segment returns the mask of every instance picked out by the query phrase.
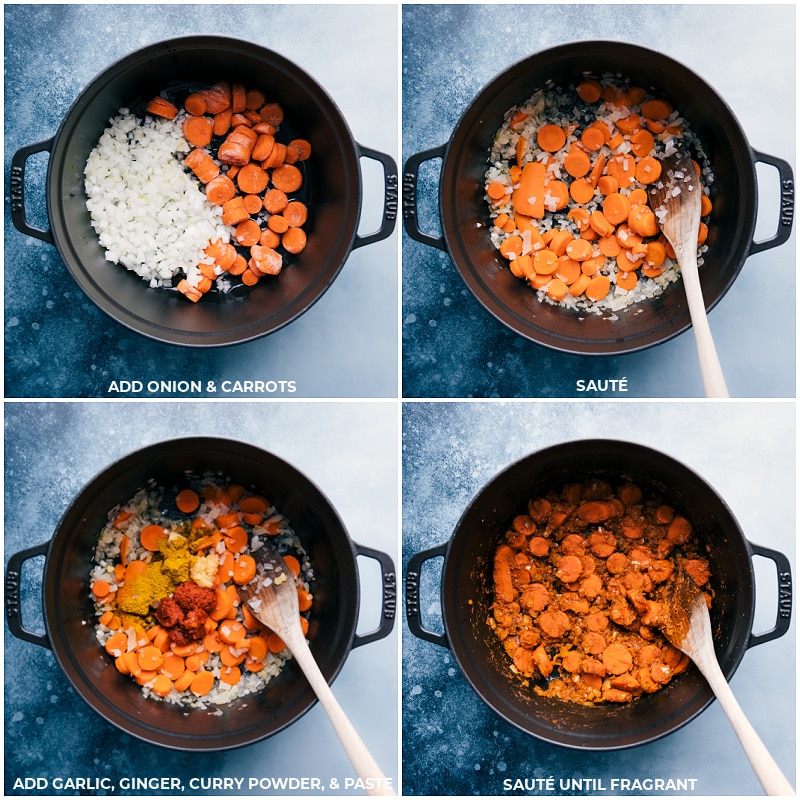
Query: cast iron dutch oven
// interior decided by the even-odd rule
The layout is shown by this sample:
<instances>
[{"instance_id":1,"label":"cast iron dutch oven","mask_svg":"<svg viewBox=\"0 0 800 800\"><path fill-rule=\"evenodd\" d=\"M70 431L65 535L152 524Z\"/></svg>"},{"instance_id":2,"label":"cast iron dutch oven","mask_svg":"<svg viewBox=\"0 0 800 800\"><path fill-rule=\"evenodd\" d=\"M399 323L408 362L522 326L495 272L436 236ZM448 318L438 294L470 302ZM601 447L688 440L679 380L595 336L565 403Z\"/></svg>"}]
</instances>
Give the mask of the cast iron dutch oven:
<instances>
[{"instance_id":1,"label":"cast iron dutch oven","mask_svg":"<svg viewBox=\"0 0 800 800\"><path fill-rule=\"evenodd\" d=\"M751 149L738 121L723 99L700 77L665 55L629 43L583 40L541 51L515 64L492 80L477 96L459 120L448 143L411 156L405 164L403 182L404 224L409 237L448 252L460 275L480 303L505 326L532 341L560 351L583 355L611 355L640 350L670 339L691 326L683 286L674 284L657 299L636 305L634 313L623 313L616 322L594 315L581 315L540 302L532 289L513 276L488 237L489 216L484 196L484 175L493 138L508 109L551 84L566 88L585 74L619 73L671 102L689 122L703 143L716 176L712 188L714 203L707 242L709 246L700 274L704 298L709 310L719 302L735 280L748 256L785 243L791 232L793 212L793 175L789 163ZM756 162L774 165L780 174L781 212L776 235L763 242L753 241L757 212ZM438 198L442 236L424 232L417 217L417 179L422 162L442 158Z\"/></svg>"},{"instance_id":2,"label":"cast iron dutch oven","mask_svg":"<svg viewBox=\"0 0 800 800\"><path fill-rule=\"evenodd\" d=\"M353 543L335 509L317 487L299 471L276 456L240 441L215 438L186 438L154 444L120 459L92 479L68 507L51 540L13 555L8 562L6 584L6 610L10 631L17 637L51 649L59 665L80 696L101 716L132 736L159 746L188 751L224 750L256 742L279 732L307 712L317 699L293 659L260 693L249 695L227 705L219 716L195 708L190 710L145 698L139 686L118 672L94 638L94 616L89 586L89 573L98 535L111 508L131 497L152 478L166 487L181 484L186 469L201 472L217 469L233 481L263 491L288 520L309 554L315 572L314 605L308 635L311 649L329 683L338 675L351 649L387 636L393 627L396 580L392 559L387 554ZM42 602L45 632L43 636L26 629L20 615L19 578L24 561L42 554L45 558L42 581ZM376 560L381 569L383 592L380 622L374 632L356 633L360 603L358 560L359 555Z\"/></svg>"},{"instance_id":3,"label":"cast iron dutch oven","mask_svg":"<svg viewBox=\"0 0 800 800\"><path fill-rule=\"evenodd\" d=\"M789 628L791 613L791 570L787 558L779 552L748 542L727 505L705 481L686 466L659 452L633 443L603 440L588 440L562 443L525 457L494 477L470 503L448 542L413 555L407 564L405 604L409 629L418 637L449 648L463 673L479 697L500 716L524 732L551 743L582 750L613 750L639 745L670 734L700 714L714 700L710 688L693 665L655 694L645 695L628 704L590 707L538 696L511 676L505 651L486 623L493 600L492 565L494 550L516 514L523 513L530 498L592 476L614 480L627 475L649 496L662 499L692 521L698 540L708 548L715 596L711 613L716 653L727 680L731 678L748 648L782 636ZM752 632L755 601L754 554L772 560L777 568L779 602L774 629L758 634ZM419 596L419 573L426 561L442 556L441 600L444 634L428 630L420 616L420 609L426 605Z\"/></svg>"},{"instance_id":4,"label":"cast iron dutch oven","mask_svg":"<svg viewBox=\"0 0 800 800\"><path fill-rule=\"evenodd\" d=\"M185 346L219 346L242 342L273 332L297 318L322 296L337 276L352 249L389 237L395 227L397 171L393 158L356 143L340 110L317 81L287 59L256 44L220 36L190 36L158 42L124 57L96 77L74 101L54 138L22 148L13 156L11 176L12 223L22 232L53 244L81 289L98 307L129 328L154 339ZM133 273L107 262L86 210L83 172L88 157L111 118L123 107L137 108L171 84L208 85L221 80L244 83L248 88L259 88L284 108L285 116L277 140L299 137L311 141L313 156L303 164L306 198L309 208L308 245L274 280L263 280L249 291L243 285L230 294L211 293L194 305L174 290L152 289ZM50 230L33 228L25 218L24 175L26 159L42 150L50 152L45 197ZM362 202L361 156L381 162L385 184L384 210L380 230L366 235L357 234Z\"/></svg>"}]
</instances>

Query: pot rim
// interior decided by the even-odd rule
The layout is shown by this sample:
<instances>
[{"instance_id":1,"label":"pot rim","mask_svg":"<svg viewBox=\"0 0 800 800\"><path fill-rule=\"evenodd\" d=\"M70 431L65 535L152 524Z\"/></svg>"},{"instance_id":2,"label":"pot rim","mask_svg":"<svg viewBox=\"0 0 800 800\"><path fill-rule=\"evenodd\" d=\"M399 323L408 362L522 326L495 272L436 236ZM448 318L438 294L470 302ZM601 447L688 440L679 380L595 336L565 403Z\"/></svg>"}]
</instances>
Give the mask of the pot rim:
<instances>
[{"instance_id":1,"label":"pot rim","mask_svg":"<svg viewBox=\"0 0 800 800\"><path fill-rule=\"evenodd\" d=\"M264 730L270 724L257 719L246 725L219 733L200 733L194 731L178 734L157 726L137 712L123 709L113 702L99 703L96 699L102 692L75 652L61 604L56 603L63 563L69 557L68 548L75 534L72 517L84 515L82 505L92 499L86 496L92 494L116 472L124 469L126 475L136 463L156 464L173 447L178 454L185 445L193 448L210 446L221 451L234 447L242 447L254 457L265 455L294 479L299 477L323 505L327 516L338 523L338 545L351 556L346 564L339 560L338 567L353 577L347 604L340 604L337 630L331 641L330 651L339 653L335 661L319 664L327 681L332 682L341 671L354 645L361 601L361 589L357 562L358 550L336 509L315 483L284 459L256 445L237 439L215 436L172 437L151 443L122 456L97 472L73 497L46 545L45 561L42 574L42 606L46 643L59 667L75 691L90 708L110 724L135 738L152 745L178 751L219 752L249 745L273 736L293 724L316 705L317 699L313 692L305 689L292 716L285 715L281 723ZM190 719L192 713L208 713L173 705L167 710ZM258 693L234 700L230 711L235 714L238 706L259 695ZM88 575L79 577L85 584L88 598ZM302 675L298 672L299 685L304 686ZM294 670L295 664L290 660L288 668ZM84 610L79 610L79 617L85 618Z\"/></svg>"},{"instance_id":2,"label":"pot rim","mask_svg":"<svg viewBox=\"0 0 800 800\"><path fill-rule=\"evenodd\" d=\"M482 485L464 510L445 546L440 582L442 615L446 644L462 673L478 697L504 720L521 731L543 741L576 750L589 751L608 751L625 749L649 743L673 733L693 720L713 702L715 696L703 681L696 695L700 701L690 713L680 716L674 711L665 716L671 723L656 731L652 725L643 725L627 737L618 732L611 738L607 734L562 732L555 725L538 724L523 710L511 707L500 708L502 699L490 694L493 665L471 655L476 641L470 631L468 606L464 607L455 600L459 593L456 583L464 564L458 564L460 544L469 536L469 524L476 521L471 519L488 493L530 464L545 459L549 469L558 458L565 460L586 452L598 463L596 467L584 465L582 474L603 473L621 475L626 471L621 467L604 467L598 462L612 450L620 457L632 454L655 457L694 480L727 514L727 522L739 535L739 543L747 557L745 571L750 577L750 591L745 603L747 614L739 618L737 623L747 634L737 643L733 638L726 644L725 663L721 664L726 679L730 680L738 667L748 646L755 613L755 590L752 546L726 502L707 481L693 469L674 457L649 446L621 439L575 439L544 447L516 460L499 471ZM607 714L608 710L600 706L595 708L598 714ZM513 508L504 515L510 518ZM609 728L613 728L613 720L609 720ZM746 587L737 587L742 593ZM557 710L556 700L551 703Z\"/></svg>"},{"instance_id":3,"label":"pot rim","mask_svg":"<svg viewBox=\"0 0 800 800\"><path fill-rule=\"evenodd\" d=\"M438 197L438 206L444 243L458 273L478 302L501 324L532 342L566 354L588 356L613 356L641 351L666 342L692 327L687 305L682 298L678 317L656 319L648 331L631 336L612 329L606 335L589 338L570 331L554 331L548 316L562 311L575 317L575 312L568 309L538 309L540 301L534 297L535 308L547 315L541 323L525 309L513 307L498 297L489 275L475 264L471 247L465 243L461 232L467 223L457 218L454 211L459 194L464 191L464 179L459 177L463 164L472 158L469 136L475 122L484 119L488 110L497 111L498 126L507 108L491 109L495 96L520 71L534 66L538 75L552 59L579 59L582 53L596 49L609 49L609 54L653 61L692 79L702 86L724 117L724 126L737 161L737 175L741 182L737 197L747 206L736 220L736 248L725 256L725 267L719 271L723 279L714 293L704 292L707 311L713 309L729 290L742 268L751 248L756 224L755 200L757 193L756 158L743 129L728 103L704 78L673 57L631 42L589 38L564 42L529 54L498 73L476 94L460 116L443 151ZM669 291L682 291L677 283L668 287ZM621 313L634 313L640 304ZM531 91L540 87L531 80ZM701 282L707 277L701 268ZM499 255L495 253L494 257L499 265ZM583 315L591 320L594 315Z\"/></svg>"},{"instance_id":4,"label":"pot rim","mask_svg":"<svg viewBox=\"0 0 800 800\"><path fill-rule=\"evenodd\" d=\"M345 117L326 89L307 71L285 56L260 44L233 36L212 34L187 34L155 41L123 55L106 66L85 85L63 116L56 133L49 141L50 156L47 167L45 196L50 238L73 280L97 307L126 328L151 339L173 345L196 348L220 347L245 343L280 330L305 313L324 295L339 275L356 244L363 197L363 184L359 159L360 151ZM248 320L238 318L235 312L233 322L203 330L172 326L159 319L147 319L110 293L85 264L77 241L81 234L72 231L63 211L62 189L69 166L64 156L70 139L74 136L84 114L109 83L121 78L132 69L154 58L199 49L205 52L238 50L251 57L268 59L272 68L287 74L303 86L335 136L336 149L348 177L346 188L337 203L343 210L344 224L337 228L335 241L326 243L326 253L314 270L318 275L291 301L266 317L258 317ZM219 303L238 305L234 297L220 298ZM142 283L142 293L149 291L146 281L137 277ZM118 269L125 268L108 263Z\"/></svg>"}]
</instances>

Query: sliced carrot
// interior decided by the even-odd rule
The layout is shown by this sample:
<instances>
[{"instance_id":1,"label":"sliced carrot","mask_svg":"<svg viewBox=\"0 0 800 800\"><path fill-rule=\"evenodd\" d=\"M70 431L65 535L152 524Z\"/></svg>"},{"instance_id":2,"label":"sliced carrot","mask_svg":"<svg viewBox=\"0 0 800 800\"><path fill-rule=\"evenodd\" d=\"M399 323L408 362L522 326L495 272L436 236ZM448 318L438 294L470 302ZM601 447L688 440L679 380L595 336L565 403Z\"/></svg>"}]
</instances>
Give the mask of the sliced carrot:
<instances>
[{"instance_id":1,"label":"sliced carrot","mask_svg":"<svg viewBox=\"0 0 800 800\"><path fill-rule=\"evenodd\" d=\"M630 209L630 202L627 196L616 192L606 196L602 205L602 210L605 217L611 225L616 226L627 220Z\"/></svg>"},{"instance_id":2,"label":"sliced carrot","mask_svg":"<svg viewBox=\"0 0 800 800\"><path fill-rule=\"evenodd\" d=\"M289 227L289 223L283 215L277 214L271 214L267 221L268 228L278 234L281 234L287 231Z\"/></svg>"},{"instance_id":3,"label":"sliced carrot","mask_svg":"<svg viewBox=\"0 0 800 800\"><path fill-rule=\"evenodd\" d=\"M594 188L587 178L579 178L571 182L569 191L572 198L576 203L582 204L586 204L590 202L594 196Z\"/></svg>"},{"instance_id":4,"label":"sliced carrot","mask_svg":"<svg viewBox=\"0 0 800 800\"><path fill-rule=\"evenodd\" d=\"M242 197L238 195L222 204L223 213L222 220L227 225L235 226L249 218L249 214L244 206L244 201Z\"/></svg>"},{"instance_id":5,"label":"sliced carrot","mask_svg":"<svg viewBox=\"0 0 800 800\"><path fill-rule=\"evenodd\" d=\"M635 271L619 273L615 284L624 290L631 291L635 288L638 282L638 277Z\"/></svg>"},{"instance_id":6,"label":"sliced carrot","mask_svg":"<svg viewBox=\"0 0 800 800\"><path fill-rule=\"evenodd\" d=\"M203 297L203 293L193 286L184 278L177 282L179 283L175 288L188 299L195 303Z\"/></svg>"},{"instance_id":7,"label":"sliced carrot","mask_svg":"<svg viewBox=\"0 0 800 800\"><path fill-rule=\"evenodd\" d=\"M262 273L258 274L255 273L252 268L253 263L253 259L251 258L248 263L248 267L241 275L242 284L249 286L253 286L257 284Z\"/></svg>"},{"instance_id":8,"label":"sliced carrot","mask_svg":"<svg viewBox=\"0 0 800 800\"><path fill-rule=\"evenodd\" d=\"M133 515L131 511L121 511L115 518L113 523L115 528L119 529L123 528Z\"/></svg>"},{"instance_id":9,"label":"sliced carrot","mask_svg":"<svg viewBox=\"0 0 800 800\"><path fill-rule=\"evenodd\" d=\"M234 685L240 681L241 677L241 670L236 666L227 666L220 670L220 681L229 685Z\"/></svg>"},{"instance_id":10,"label":"sliced carrot","mask_svg":"<svg viewBox=\"0 0 800 800\"><path fill-rule=\"evenodd\" d=\"M232 83L231 88L231 110L235 113L240 113L246 110L246 90L243 84L239 83Z\"/></svg>"},{"instance_id":11,"label":"sliced carrot","mask_svg":"<svg viewBox=\"0 0 800 800\"><path fill-rule=\"evenodd\" d=\"M248 219L239 224L236 228L234 237L239 244L243 246L248 247L258 243L261 233L261 228L255 220Z\"/></svg>"},{"instance_id":12,"label":"sliced carrot","mask_svg":"<svg viewBox=\"0 0 800 800\"><path fill-rule=\"evenodd\" d=\"M252 581L256 574L256 563L254 558L247 554L241 554L235 563L233 578L234 583L240 585L244 585Z\"/></svg>"},{"instance_id":13,"label":"sliced carrot","mask_svg":"<svg viewBox=\"0 0 800 800\"><path fill-rule=\"evenodd\" d=\"M651 132L643 128L631 136L631 151L638 157L648 156L653 149L655 144L655 140Z\"/></svg>"},{"instance_id":14,"label":"sliced carrot","mask_svg":"<svg viewBox=\"0 0 800 800\"><path fill-rule=\"evenodd\" d=\"M151 114L165 118L170 120L174 119L178 112L178 108L166 99L159 96L154 98L147 104L146 109Z\"/></svg>"},{"instance_id":15,"label":"sliced carrot","mask_svg":"<svg viewBox=\"0 0 800 800\"><path fill-rule=\"evenodd\" d=\"M98 579L92 582L91 589L93 594L98 598L106 597L110 591L110 585L107 580Z\"/></svg>"},{"instance_id":16,"label":"sliced carrot","mask_svg":"<svg viewBox=\"0 0 800 800\"><path fill-rule=\"evenodd\" d=\"M185 670L181 676L173 682L173 688L179 692L185 692L190 686L195 677L195 673L189 670Z\"/></svg>"},{"instance_id":17,"label":"sliced carrot","mask_svg":"<svg viewBox=\"0 0 800 800\"><path fill-rule=\"evenodd\" d=\"M291 164L283 164L274 169L271 176L272 182L274 186L288 194L297 191L301 188L303 179L301 171L295 166Z\"/></svg>"},{"instance_id":18,"label":"sliced carrot","mask_svg":"<svg viewBox=\"0 0 800 800\"><path fill-rule=\"evenodd\" d=\"M282 256L275 250L258 244L250 248L251 258L251 264L250 269L252 270L254 263L262 275L272 275L279 274L282 268Z\"/></svg>"},{"instance_id":19,"label":"sliced carrot","mask_svg":"<svg viewBox=\"0 0 800 800\"><path fill-rule=\"evenodd\" d=\"M672 112L672 107L667 101L658 99L652 99L646 101L641 104L641 112L646 119L658 121L667 119Z\"/></svg>"},{"instance_id":20,"label":"sliced carrot","mask_svg":"<svg viewBox=\"0 0 800 800\"><path fill-rule=\"evenodd\" d=\"M274 135L270 134L260 134L254 146L251 156L254 161L262 162L269 157L275 143Z\"/></svg>"},{"instance_id":21,"label":"sliced carrot","mask_svg":"<svg viewBox=\"0 0 800 800\"><path fill-rule=\"evenodd\" d=\"M171 646L171 652L177 656L186 657L195 653L197 650L198 645L193 642L185 645L180 645L173 643Z\"/></svg>"},{"instance_id":22,"label":"sliced carrot","mask_svg":"<svg viewBox=\"0 0 800 800\"><path fill-rule=\"evenodd\" d=\"M294 575L299 576L301 570L301 566L299 561L294 555L290 554L283 555L283 557L286 564Z\"/></svg>"},{"instance_id":23,"label":"sliced carrot","mask_svg":"<svg viewBox=\"0 0 800 800\"><path fill-rule=\"evenodd\" d=\"M226 140L220 144L218 151L218 159L223 163L240 166L246 165L250 160L251 150L241 143L235 142L231 142Z\"/></svg>"},{"instance_id":24,"label":"sliced carrot","mask_svg":"<svg viewBox=\"0 0 800 800\"><path fill-rule=\"evenodd\" d=\"M201 671L196 674L192 680L189 687L190 691L197 696L203 696L209 693L213 687L215 679L213 673L206 671Z\"/></svg>"},{"instance_id":25,"label":"sliced carrot","mask_svg":"<svg viewBox=\"0 0 800 800\"><path fill-rule=\"evenodd\" d=\"M143 547L150 552L154 552L158 551L159 542L167 538L167 534L164 528L159 525L146 525L140 532L140 542Z\"/></svg>"},{"instance_id":26,"label":"sliced carrot","mask_svg":"<svg viewBox=\"0 0 800 800\"><path fill-rule=\"evenodd\" d=\"M281 213L287 207L289 200L286 193L276 188L271 188L265 193L263 201L264 208L270 213Z\"/></svg>"},{"instance_id":27,"label":"sliced carrot","mask_svg":"<svg viewBox=\"0 0 800 800\"><path fill-rule=\"evenodd\" d=\"M246 194L243 199L243 204L246 211L252 216L256 215L263 209L263 202L261 196L257 194Z\"/></svg>"},{"instance_id":28,"label":"sliced carrot","mask_svg":"<svg viewBox=\"0 0 800 800\"><path fill-rule=\"evenodd\" d=\"M233 553L240 553L248 546L248 535L246 529L240 526L234 526L223 531L223 537L225 540L227 548Z\"/></svg>"},{"instance_id":29,"label":"sliced carrot","mask_svg":"<svg viewBox=\"0 0 800 800\"><path fill-rule=\"evenodd\" d=\"M184 102L184 107L189 114L193 116L201 116L205 115L208 108L207 101L203 94L199 93L192 93L187 96Z\"/></svg>"},{"instance_id":30,"label":"sliced carrot","mask_svg":"<svg viewBox=\"0 0 800 800\"><path fill-rule=\"evenodd\" d=\"M236 196L236 187L232 180L226 175L219 175L206 184L206 195L209 202L215 205L223 205Z\"/></svg>"},{"instance_id":31,"label":"sliced carrot","mask_svg":"<svg viewBox=\"0 0 800 800\"><path fill-rule=\"evenodd\" d=\"M226 645L220 652L220 659L223 665L229 667L236 666L244 662L247 656L247 650L244 646L240 647L235 647L231 645ZM243 642L239 644L245 644Z\"/></svg>"},{"instance_id":32,"label":"sliced carrot","mask_svg":"<svg viewBox=\"0 0 800 800\"><path fill-rule=\"evenodd\" d=\"M586 102L591 103L595 103L601 98L601 86L599 82L593 79L589 79L583 81L576 86L576 91L579 97Z\"/></svg>"},{"instance_id":33,"label":"sliced carrot","mask_svg":"<svg viewBox=\"0 0 800 800\"><path fill-rule=\"evenodd\" d=\"M126 633L120 632L114 634L108 638L105 644L105 649L108 654L116 658L125 654L128 649L128 637Z\"/></svg>"},{"instance_id":34,"label":"sliced carrot","mask_svg":"<svg viewBox=\"0 0 800 800\"><path fill-rule=\"evenodd\" d=\"M547 295L556 301L562 300L566 297L568 289L566 284L561 280L557 278L553 278L547 285Z\"/></svg>"},{"instance_id":35,"label":"sliced carrot","mask_svg":"<svg viewBox=\"0 0 800 800\"><path fill-rule=\"evenodd\" d=\"M564 159L564 168L570 176L580 178L586 175L591 169L591 162L586 152L582 149L578 147L573 147Z\"/></svg>"},{"instance_id":36,"label":"sliced carrot","mask_svg":"<svg viewBox=\"0 0 800 800\"><path fill-rule=\"evenodd\" d=\"M280 142L275 141L268 155L261 163L262 168L267 169L275 168L281 166L285 161L287 149L286 145Z\"/></svg>"},{"instance_id":37,"label":"sliced carrot","mask_svg":"<svg viewBox=\"0 0 800 800\"><path fill-rule=\"evenodd\" d=\"M299 610L302 612L307 611L312 607L313 597L310 592L302 588L298 589Z\"/></svg>"},{"instance_id":38,"label":"sliced carrot","mask_svg":"<svg viewBox=\"0 0 800 800\"><path fill-rule=\"evenodd\" d=\"M259 245L272 250L276 250L281 243L281 236L268 228L264 228L261 233L261 237L259 241Z\"/></svg>"},{"instance_id":39,"label":"sliced carrot","mask_svg":"<svg viewBox=\"0 0 800 800\"><path fill-rule=\"evenodd\" d=\"M233 264L228 270L229 274L237 276L241 275L247 267L247 263L245 259L241 254L237 254Z\"/></svg>"},{"instance_id":40,"label":"sliced carrot","mask_svg":"<svg viewBox=\"0 0 800 800\"><path fill-rule=\"evenodd\" d=\"M154 645L147 645L138 651L138 659L140 668L144 671L150 671L157 670L162 666L164 658L163 653Z\"/></svg>"},{"instance_id":41,"label":"sliced carrot","mask_svg":"<svg viewBox=\"0 0 800 800\"><path fill-rule=\"evenodd\" d=\"M304 139L297 138L290 141L287 146L287 152L286 159L287 163L294 163L307 160L311 157L312 149L310 142Z\"/></svg>"},{"instance_id":42,"label":"sliced carrot","mask_svg":"<svg viewBox=\"0 0 800 800\"><path fill-rule=\"evenodd\" d=\"M259 111L262 122L266 123L278 129L284 118L284 113L281 106L277 103L268 103L261 107Z\"/></svg>"},{"instance_id":43,"label":"sliced carrot","mask_svg":"<svg viewBox=\"0 0 800 800\"><path fill-rule=\"evenodd\" d=\"M254 660L261 661L267 656L268 648L267 640L260 636L253 636L248 640L249 642L248 656Z\"/></svg>"},{"instance_id":44,"label":"sliced carrot","mask_svg":"<svg viewBox=\"0 0 800 800\"><path fill-rule=\"evenodd\" d=\"M241 168L236 177L236 182L240 191L246 194L259 194L265 190L269 181L269 177L266 172L256 163L251 162Z\"/></svg>"},{"instance_id":45,"label":"sliced carrot","mask_svg":"<svg viewBox=\"0 0 800 800\"><path fill-rule=\"evenodd\" d=\"M556 152L562 148L566 142L566 133L562 127L551 123L542 126L537 133L537 142L540 148L547 152Z\"/></svg>"},{"instance_id":46,"label":"sliced carrot","mask_svg":"<svg viewBox=\"0 0 800 800\"><path fill-rule=\"evenodd\" d=\"M206 100L208 113L215 114L222 112L231 105L231 87L225 82L218 82L202 93Z\"/></svg>"},{"instance_id":47,"label":"sliced carrot","mask_svg":"<svg viewBox=\"0 0 800 800\"><path fill-rule=\"evenodd\" d=\"M608 277L603 275L597 275L591 279L585 290L586 297L594 301L600 301L607 295L610 289L610 281Z\"/></svg>"},{"instance_id":48,"label":"sliced carrot","mask_svg":"<svg viewBox=\"0 0 800 800\"><path fill-rule=\"evenodd\" d=\"M592 255L592 247L590 243L584 239L575 239L568 243L565 249L566 254L571 259L578 262L584 261Z\"/></svg>"},{"instance_id":49,"label":"sliced carrot","mask_svg":"<svg viewBox=\"0 0 800 800\"><path fill-rule=\"evenodd\" d=\"M275 633L270 633L270 634L267 640L267 645L269 652L277 654L286 649L286 646L282 639Z\"/></svg>"},{"instance_id":50,"label":"sliced carrot","mask_svg":"<svg viewBox=\"0 0 800 800\"><path fill-rule=\"evenodd\" d=\"M572 296L577 297L584 293L591 280L591 277L582 272L582 274L577 278L575 282L570 285L569 292Z\"/></svg>"},{"instance_id":51,"label":"sliced carrot","mask_svg":"<svg viewBox=\"0 0 800 800\"><path fill-rule=\"evenodd\" d=\"M213 132L213 121L210 117L202 116L196 117L188 117L184 122L182 128L183 134L187 141L195 147L206 147L211 143Z\"/></svg>"},{"instance_id":52,"label":"sliced carrot","mask_svg":"<svg viewBox=\"0 0 800 800\"><path fill-rule=\"evenodd\" d=\"M635 174L638 181L646 185L654 183L659 179L662 169L660 161L652 156L644 156L639 161L636 166Z\"/></svg>"},{"instance_id":53,"label":"sliced carrot","mask_svg":"<svg viewBox=\"0 0 800 800\"><path fill-rule=\"evenodd\" d=\"M198 508L200 503L198 494L194 490L186 488L177 493L175 500L177 508L182 512L187 514L194 512Z\"/></svg>"},{"instance_id":54,"label":"sliced carrot","mask_svg":"<svg viewBox=\"0 0 800 800\"><path fill-rule=\"evenodd\" d=\"M173 689L173 682L170 678L163 674L158 674L153 680L151 688L153 693L161 697L167 697Z\"/></svg>"},{"instance_id":55,"label":"sliced carrot","mask_svg":"<svg viewBox=\"0 0 800 800\"><path fill-rule=\"evenodd\" d=\"M110 609L103 612L98 621L100 625L109 626L114 617L113 613Z\"/></svg>"},{"instance_id":56,"label":"sliced carrot","mask_svg":"<svg viewBox=\"0 0 800 800\"><path fill-rule=\"evenodd\" d=\"M220 623L218 631L219 637L222 642L229 644L235 644L245 638L246 634L246 630L240 622L233 620L225 620Z\"/></svg>"},{"instance_id":57,"label":"sliced carrot","mask_svg":"<svg viewBox=\"0 0 800 800\"><path fill-rule=\"evenodd\" d=\"M512 201L515 211L528 217L540 219L544 216L544 184L546 173L546 166L540 162L529 162L523 168L520 178L519 185L512 194Z\"/></svg>"}]
</instances>

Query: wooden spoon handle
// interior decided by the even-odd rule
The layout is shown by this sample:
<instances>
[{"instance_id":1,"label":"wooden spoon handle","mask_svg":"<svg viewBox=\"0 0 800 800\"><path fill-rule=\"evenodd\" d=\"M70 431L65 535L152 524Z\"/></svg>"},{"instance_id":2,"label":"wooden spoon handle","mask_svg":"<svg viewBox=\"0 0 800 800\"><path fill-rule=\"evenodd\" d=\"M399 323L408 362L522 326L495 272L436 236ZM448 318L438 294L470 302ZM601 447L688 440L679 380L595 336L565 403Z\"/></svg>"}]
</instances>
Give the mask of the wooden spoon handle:
<instances>
[{"instance_id":1,"label":"wooden spoon handle","mask_svg":"<svg viewBox=\"0 0 800 800\"><path fill-rule=\"evenodd\" d=\"M690 252L681 257L680 266L689 308L706 396L717 398L728 398L729 394L713 340L707 316L700 283L696 259Z\"/></svg>"},{"instance_id":2,"label":"wooden spoon handle","mask_svg":"<svg viewBox=\"0 0 800 800\"><path fill-rule=\"evenodd\" d=\"M336 699L311 652L305 639L300 632L299 636L288 637L286 642L318 698L346 752L358 776L363 783L366 794L373 796L393 796L397 793L392 789L390 780L386 778Z\"/></svg>"},{"instance_id":3,"label":"wooden spoon handle","mask_svg":"<svg viewBox=\"0 0 800 800\"><path fill-rule=\"evenodd\" d=\"M740 707L721 670L715 657L704 660L702 664L696 661L698 667L708 682L730 722L766 794L773 796L793 796L795 791L765 746Z\"/></svg>"}]
</instances>

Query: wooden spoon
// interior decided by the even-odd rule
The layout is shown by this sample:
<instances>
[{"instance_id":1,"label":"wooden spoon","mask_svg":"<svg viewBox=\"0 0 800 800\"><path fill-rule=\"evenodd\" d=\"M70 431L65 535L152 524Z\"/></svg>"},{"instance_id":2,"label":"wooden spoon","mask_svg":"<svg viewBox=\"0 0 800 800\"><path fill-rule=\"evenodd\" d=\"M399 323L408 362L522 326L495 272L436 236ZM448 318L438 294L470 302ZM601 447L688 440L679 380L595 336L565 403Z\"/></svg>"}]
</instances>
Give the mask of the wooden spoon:
<instances>
[{"instance_id":1,"label":"wooden spoon","mask_svg":"<svg viewBox=\"0 0 800 800\"><path fill-rule=\"evenodd\" d=\"M767 795L788 796L795 794L794 790L744 714L727 682L718 662L713 644L709 611L704 597L690 576L679 569L674 585L666 588L659 598L665 607L665 614L660 627L666 639L674 646L689 656L706 679L733 727L755 772Z\"/></svg>"},{"instance_id":2,"label":"wooden spoon","mask_svg":"<svg viewBox=\"0 0 800 800\"><path fill-rule=\"evenodd\" d=\"M385 777L335 698L308 646L300 624L297 585L293 574L272 542L265 539L262 546L252 553L257 563L257 575L249 584L238 587L240 597L257 619L279 636L290 650L318 698L361 781L360 787L368 794L391 796L396 794L391 787L391 781Z\"/></svg>"},{"instance_id":3,"label":"wooden spoon","mask_svg":"<svg viewBox=\"0 0 800 800\"><path fill-rule=\"evenodd\" d=\"M706 397L730 397L728 392L709 326L699 278L697 262L697 243L699 231L702 187L689 154L680 150L663 160L661 178L650 187L651 204L662 231L674 250L682 276L698 353Z\"/></svg>"}]
</instances>

